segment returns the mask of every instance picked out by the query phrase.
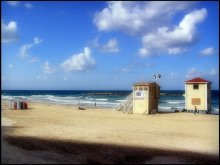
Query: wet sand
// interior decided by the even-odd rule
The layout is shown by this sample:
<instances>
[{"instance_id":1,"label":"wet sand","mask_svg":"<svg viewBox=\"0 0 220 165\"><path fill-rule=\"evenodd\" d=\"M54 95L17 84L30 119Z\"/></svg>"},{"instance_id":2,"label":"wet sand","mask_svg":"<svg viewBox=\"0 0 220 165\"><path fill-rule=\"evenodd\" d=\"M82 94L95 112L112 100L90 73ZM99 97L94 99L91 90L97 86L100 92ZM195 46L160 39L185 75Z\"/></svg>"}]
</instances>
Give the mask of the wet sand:
<instances>
[{"instance_id":1,"label":"wet sand","mask_svg":"<svg viewBox=\"0 0 220 165\"><path fill-rule=\"evenodd\" d=\"M87 108L81 111L77 107L62 105L35 103L29 103L29 110L10 110L8 102L2 100L2 163L147 163L218 163L219 153L219 115L176 113L169 113L149 115L127 114L109 109L101 109Z\"/></svg>"}]
</instances>

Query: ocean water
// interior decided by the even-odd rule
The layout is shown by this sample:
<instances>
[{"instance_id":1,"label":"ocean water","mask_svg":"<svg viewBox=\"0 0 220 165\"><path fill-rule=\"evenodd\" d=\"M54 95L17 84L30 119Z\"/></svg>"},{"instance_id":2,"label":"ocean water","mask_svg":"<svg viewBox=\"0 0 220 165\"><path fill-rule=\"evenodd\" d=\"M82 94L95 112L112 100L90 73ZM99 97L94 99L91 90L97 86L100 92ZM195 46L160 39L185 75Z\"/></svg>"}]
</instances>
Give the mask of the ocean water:
<instances>
[{"instance_id":1,"label":"ocean water","mask_svg":"<svg viewBox=\"0 0 220 165\"><path fill-rule=\"evenodd\" d=\"M97 107L111 108L115 108L125 101L126 97L133 91L125 90L97 90L99 91L91 90L73 90L75 91L65 90L2 90L1 97L3 99L20 99L29 101L40 102L50 103L63 104L73 105L88 106L95 106L95 102ZM171 111L175 111L175 109L184 109L185 105L185 99L183 90L166 90L161 91L158 109L161 111L165 111L169 112ZM212 111L210 111L214 114L219 114L219 90L214 90L211 92L212 96Z\"/></svg>"},{"instance_id":2,"label":"ocean water","mask_svg":"<svg viewBox=\"0 0 220 165\"><path fill-rule=\"evenodd\" d=\"M101 91L87 90L77 90L73 91L67 90L2 90L2 94L1 95L2 99L19 99L32 101L37 102L53 103L62 104L74 105L89 106L95 106L95 102L97 107L100 107L113 108L118 106L123 102L127 95L131 93L131 91L112 91L114 90L109 91L105 90Z\"/></svg>"}]
</instances>

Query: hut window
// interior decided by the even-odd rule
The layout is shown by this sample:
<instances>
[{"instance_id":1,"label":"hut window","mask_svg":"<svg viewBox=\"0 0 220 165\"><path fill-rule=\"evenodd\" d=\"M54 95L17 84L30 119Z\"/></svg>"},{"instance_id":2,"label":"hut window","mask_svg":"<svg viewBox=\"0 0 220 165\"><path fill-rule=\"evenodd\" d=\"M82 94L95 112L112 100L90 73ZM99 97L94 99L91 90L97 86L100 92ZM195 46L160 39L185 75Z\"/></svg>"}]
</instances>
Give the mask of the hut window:
<instances>
[{"instance_id":1,"label":"hut window","mask_svg":"<svg viewBox=\"0 0 220 165\"><path fill-rule=\"evenodd\" d=\"M139 90L142 90L144 88L140 87L139 86Z\"/></svg>"},{"instance_id":2,"label":"hut window","mask_svg":"<svg viewBox=\"0 0 220 165\"><path fill-rule=\"evenodd\" d=\"M199 85L197 84L193 84L193 89L199 89Z\"/></svg>"},{"instance_id":3,"label":"hut window","mask_svg":"<svg viewBox=\"0 0 220 165\"><path fill-rule=\"evenodd\" d=\"M146 87L144 87L144 89L146 92L148 88Z\"/></svg>"},{"instance_id":4,"label":"hut window","mask_svg":"<svg viewBox=\"0 0 220 165\"><path fill-rule=\"evenodd\" d=\"M136 92L136 96L141 96L141 92Z\"/></svg>"}]
</instances>

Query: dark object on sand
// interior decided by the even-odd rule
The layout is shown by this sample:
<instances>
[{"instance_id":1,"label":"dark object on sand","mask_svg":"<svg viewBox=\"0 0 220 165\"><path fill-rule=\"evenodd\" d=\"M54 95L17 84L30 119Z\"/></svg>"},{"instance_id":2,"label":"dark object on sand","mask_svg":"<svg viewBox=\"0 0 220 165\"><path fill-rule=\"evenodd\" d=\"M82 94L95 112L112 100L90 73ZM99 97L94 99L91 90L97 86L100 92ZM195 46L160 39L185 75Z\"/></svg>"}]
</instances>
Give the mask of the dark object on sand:
<instances>
[{"instance_id":1,"label":"dark object on sand","mask_svg":"<svg viewBox=\"0 0 220 165\"><path fill-rule=\"evenodd\" d=\"M79 107L78 109L81 110L87 110L84 108Z\"/></svg>"},{"instance_id":2,"label":"dark object on sand","mask_svg":"<svg viewBox=\"0 0 220 165\"><path fill-rule=\"evenodd\" d=\"M187 110L185 108L181 111L183 112L187 112Z\"/></svg>"},{"instance_id":3,"label":"dark object on sand","mask_svg":"<svg viewBox=\"0 0 220 165\"><path fill-rule=\"evenodd\" d=\"M182 112L180 110L176 109L175 112Z\"/></svg>"}]
</instances>

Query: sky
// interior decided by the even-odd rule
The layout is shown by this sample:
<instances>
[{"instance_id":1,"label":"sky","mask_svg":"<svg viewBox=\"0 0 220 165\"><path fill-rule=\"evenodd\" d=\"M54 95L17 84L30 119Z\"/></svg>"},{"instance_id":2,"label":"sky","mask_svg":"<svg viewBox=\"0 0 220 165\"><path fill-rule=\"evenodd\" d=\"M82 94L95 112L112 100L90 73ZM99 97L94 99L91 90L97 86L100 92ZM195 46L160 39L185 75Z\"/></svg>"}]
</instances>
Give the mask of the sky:
<instances>
[{"instance_id":1,"label":"sky","mask_svg":"<svg viewBox=\"0 0 220 165\"><path fill-rule=\"evenodd\" d=\"M132 83L141 82L152 82L157 81L161 87L161 90L184 90L185 81L197 77L201 77L212 82L212 89L219 89L219 2L215 1L206 2L198 1L152 1L140 2L132 1L122 2L118 1L108 2L102 1L94 2L46 1L48 2L36 1L5 1L0 3L2 8L1 27L1 44L2 48L1 59L1 77L2 89L37 90L132 90ZM162 78L155 80L154 75L160 74Z\"/></svg>"}]
</instances>

